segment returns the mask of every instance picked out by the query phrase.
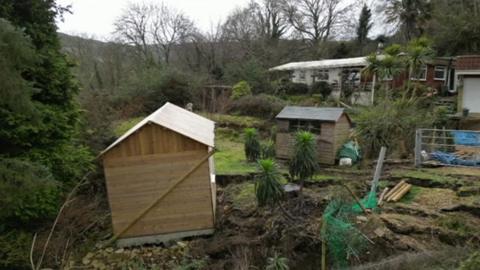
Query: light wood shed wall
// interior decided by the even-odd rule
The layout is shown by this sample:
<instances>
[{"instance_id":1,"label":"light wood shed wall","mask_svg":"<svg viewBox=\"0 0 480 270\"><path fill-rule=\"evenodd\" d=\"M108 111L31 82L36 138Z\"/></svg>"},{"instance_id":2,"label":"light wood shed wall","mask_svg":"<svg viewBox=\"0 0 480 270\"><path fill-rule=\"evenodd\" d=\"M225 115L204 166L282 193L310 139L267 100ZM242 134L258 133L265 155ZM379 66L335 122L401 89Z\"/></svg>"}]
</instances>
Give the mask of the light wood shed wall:
<instances>
[{"instance_id":1,"label":"light wood shed wall","mask_svg":"<svg viewBox=\"0 0 480 270\"><path fill-rule=\"evenodd\" d=\"M336 156L338 150L349 136L349 132L351 125L345 114L341 116L338 122L321 122L321 134L316 135L318 158L319 163L332 165L335 164ZM294 146L294 138L295 134L293 132L289 132L289 120L278 119L277 122L276 149L276 154L278 158L287 159L291 157Z\"/></svg>"},{"instance_id":2,"label":"light wood shed wall","mask_svg":"<svg viewBox=\"0 0 480 270\"><path fill-rule=\"evenodd\" d=\"M336 155L338 151L342 146L348 140L350 136L351 123L348 118L345 114L343 114L336 123L335 126L335 136L334 134L335 141L335 145L334 150Z\"/></svg>"},{"instance_id":3,"label":"light wood shed wall","mask_svg":"<svg viewBox=\"0 0 480 270\"><path fill-rule=\"evenodd\" d=\"M202 144L175 132L154 124L147 124L106 153L103 157L105 174L110 206L111 208L114 233L117 233L135 218L137 214L157 198L159 194L190 169L208 152L208 146ZM213 207L209 163L205 162L200 168L171 192L154 208L144 216L141 220L125 233L124 237L128 237L161 234L185 231L209 229L213 228Z\"/></svg>"}]
</instances>

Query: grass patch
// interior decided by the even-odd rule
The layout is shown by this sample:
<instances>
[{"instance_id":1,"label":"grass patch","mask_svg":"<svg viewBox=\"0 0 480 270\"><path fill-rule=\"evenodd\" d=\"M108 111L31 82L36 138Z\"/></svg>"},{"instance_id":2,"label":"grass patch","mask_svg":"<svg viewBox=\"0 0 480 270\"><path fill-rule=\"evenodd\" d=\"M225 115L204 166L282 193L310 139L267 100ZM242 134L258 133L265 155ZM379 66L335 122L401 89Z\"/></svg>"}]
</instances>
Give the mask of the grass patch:
<instances>
[{"instance_id":1,"label":"grass patch","mask_svg":"<svg viewBox=\"0 0 480 270\"><path fill-rule=\"evenodd\" d=\"M442 173L434 171L435 170L419 169L400 169L392 171L392 176L397 177L413 178L417 179L426 180L430 180L435 182L444 183L456 183L457 179L446 175Z\"/></svg>"},{"instance_id":2,"label":"grass patch","mask_svg":"<svg viewBox=\"0 0 480 270\"><path fill-rule=\"evenodd\" d=\"M201 113L199 114L211 120L216 122L219 126L234 127L238 127L242 128L251 127L259 128L265 126L265 120L259 118L247 116L230 115L224 114Z\"/></svg>"},{"instance_id":3,"label":"grass patch","mask_svg":"<svg viewBox=\"0 0 480 270\"><path fill-rule=\"evenodd\" d=\"M134 117L136 118L131 118L121 122L115 125L114 132L115 136L119 137L122 135L139 122L143 119L145 118L143 117Z\"/></svg>"},{"instance_id":4,"label":"grass patch","mask_svg":"<svg viewBox=\"0 0 480 270\"><path fill-rule=\"evenodd\" d=\"M246 161L243 142L241 137L238 133L228 129L224 128L218 128L216 134L216 147L217 151L215 155L215 165L217 174L246 174L258 171L255 163L250 163Z\"/></svg>"},{"instance_id":5,"label":"grass patch","mask_svg":"<svg viewBox=\"0 0 480 270\"><path fill-rule=\"evenodd\" d=\"M412 203L419 194L423 192L423 189L417 186L412 186L408 193L407 192L401 200L400 198L400 202L408 204Z\"/></svg>"},{"instance_id":6,"label":"grass patch","mask_svg":"<svg viewBox=\"0 0 480 270\"><path fill-rule=\"evenodd\" d=\"M309 180L307 181L314 182L319 182L331 180L342 180L343 178L343 177L332 175L316 174Z\"/></svg>"},{"instance_id":7,"label":"grass patch","mask_svg":"<svg viewBox=\"0 0 480 270\"><path fill-rule=\"evenodd\" d=\"M226 187L225 191L227 199L231 200L235 208L244 209L254 207L256 207L255 187L254 183L250 182L245 182L243 183L230 185Z\"/></svg>"},{"instance_id":8,"label":"grass patch","mask_svg":"<svg viewBox=\"0 0 480 270\"><path fill-rule=\"evenodd\" d=\"M441 227L454 231L459 234L463 236L467 236L475 233L477 231L473 227L469 225L466 218L460 214L450 214L452 215L443 216L438 218L436 222Z\"/></svg>"}]
</instances>

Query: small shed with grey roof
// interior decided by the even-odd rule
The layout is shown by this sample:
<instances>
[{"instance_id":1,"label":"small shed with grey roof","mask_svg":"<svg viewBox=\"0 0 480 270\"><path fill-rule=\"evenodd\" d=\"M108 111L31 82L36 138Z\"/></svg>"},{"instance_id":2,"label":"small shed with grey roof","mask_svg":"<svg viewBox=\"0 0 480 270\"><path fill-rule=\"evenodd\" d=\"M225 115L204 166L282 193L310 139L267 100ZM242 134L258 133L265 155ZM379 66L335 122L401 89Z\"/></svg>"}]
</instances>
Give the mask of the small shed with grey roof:
<instances>
[{"instance_id":1,"label":"small shed with grey roof","mask_svg":"<svg viewBox=\"0 0 480 270\"><path fill-rule=\"evenodd\" d=\"M114 234L120 246L124 246L156 242L164 242L172 239L212 233L214 228L215 200L215 180L213 159L214 137L214 122L170 103L167 103L126 132L100 154L103 163Z\"/></svg>"},{"instance_id":2,"label":"small shed with grey roof","mask_svg":"<svg viewBox=\"0 0 480 270\"><path fill-rule=\"evenodd\" d=\"M287 106L276 116L277 125L276 146L276 154L278 159L289 159L293 152L295 133L300 130L309 131L315 135L318 155L318 162L324 164L335 164L337 152L342 145L348 139L352 125L350 118L345 112L343 108L319 107L309 107Z\"/></svg>"}]
</instances>

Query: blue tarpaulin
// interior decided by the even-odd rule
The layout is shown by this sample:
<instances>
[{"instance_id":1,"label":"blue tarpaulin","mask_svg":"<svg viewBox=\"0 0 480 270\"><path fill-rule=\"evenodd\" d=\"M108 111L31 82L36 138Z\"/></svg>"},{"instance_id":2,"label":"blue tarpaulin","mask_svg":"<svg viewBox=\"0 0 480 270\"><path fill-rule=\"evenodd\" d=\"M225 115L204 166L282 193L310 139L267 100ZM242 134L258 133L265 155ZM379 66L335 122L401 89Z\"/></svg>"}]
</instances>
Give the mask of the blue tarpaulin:
<instances>
[{"instance_id":1,"label":"blue tarpaulin","mask_svg":"<svg viewBox=\"0 0 480 270\"><path fill-rule=\"evenodd\" d=\"M455 144L459 145L476 146L480 146L480 133L476 132L460 131L451 131Z\"/></svg>"},{"instance_id":2,"label":"blue tarpaulin","mask_svg":"<svg viewBox=\"0 0 480 270\"><path fill-rule=\"evenodd\" d=\"M468 160L462 159L453 154L440 151L435 151L430 154L431 158L435 159L439 161L444 164L452 165L471 166L480 166L480 160Z\"/></svg>"}]
</instances>

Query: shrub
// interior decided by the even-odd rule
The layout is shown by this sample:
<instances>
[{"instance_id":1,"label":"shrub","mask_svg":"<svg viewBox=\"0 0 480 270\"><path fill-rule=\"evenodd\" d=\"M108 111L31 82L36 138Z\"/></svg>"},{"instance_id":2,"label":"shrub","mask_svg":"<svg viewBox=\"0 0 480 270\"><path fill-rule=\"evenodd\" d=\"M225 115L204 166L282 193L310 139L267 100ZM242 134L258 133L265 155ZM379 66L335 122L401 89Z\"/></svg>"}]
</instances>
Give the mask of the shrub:
<instances>
[{"instance_id":1,"label":"shrub","mask_svg":"<svg viewBox=\"0 0 480 270\"><path fill-rule=\"evenodd\" d=\"M311 87L311 94L321 94L324 100L331 94L332 90L332 88L328 82L322 81L318 81L320 82L315 82Z\"/></svg>"},{"instance_id":2,"label":"shrub","mask_svg":"<svg viewBox=\"0 0 480 270\"><path fill-rule=\"evenodd\" d=\"M136 99L136 102L142 104L134 104L133 109L136 109L137 111L130 112L130 115L123 115L128 117L135 115L149 114L157 109L167 101L178 105L183 106L192 101L192 94L189 78L184 74L175 70L155 68L147 68L140 71L127 81L116 101L116 105L120 110L124 110L124 107L132 107L131 101Z\"/></svg>"},{"instance_id":3,"label":"shrub","mask_svg":"<svg viewBox=\"0 0 480 270\"><path fill-rule=\"evenodd\" d=\"M229 110L232 113L240 114L241 115L254 116L271 119L279 113L283 108L287 104L283 100L274 96L263 94L253 96L245 96L233 102Z\"/></svg>"},{"instance_id":4,"label":"shrub","mask_svg":"<svg viewBox=\"0 0 480 270\"><path fill-rule=\"evenodd\" d=\"M471 255L468 259L462 262L459 268L459 270L473 270L478 269L478 268L480 264L480 252L475 252L471 254Z\"/></svg>"},{"instance_id":5,"label":"shrub","mask_svg":"<svg viewBox=\"0 0 480 270\"><path fill-rule=\"evenodd\" d=\"M296 83L289 81L288 81L278 86L280 87L276 90L277 94L284 95L305 95L309 93L309 88L307 84L303 83Z\"/></svg>"},{"instance_id":6,"label":"shrub","mask_svg":"<svg viewBox=\"0 0 480 270\"><path fill-rule=\"evenodd\" d=\"M2 205L0 212L0 223L12 226L16 226L30 223L42 219L48 218L55 214L57 208L59 196L59 186L49 171L43 167L29 162L16 159L6 158L0 158L0 205Z\"/></svg>"},{"instance_id":7,"label":"shrub","mask_svg":"<svg viewBox=\"0 0 480 270\"><path fill-rule=\"evenodd\" d=\"M296 179L300 180L300 183L303 187L303 181L307 178L312 177L318 167L317 158L316 144L315 137L312 133L305 131L300 131L296 133L295 138L294 150L293 155L289 163L289 172L292 179Z\"/></svg>"},{"instance_id":8,"label":"shrub","mask_svg":"<svg viewBox=\"0 0 480 270\"><path fill-rule=\"evenodd\" d=\"M288 263L288 259L284 257L283 257L277 253L275 253L273 257L269 257L267 261L267 263L266 270L289 270Z\"/></svg>"},{"instance_id":9,"label":"shrub","mask_svg":"<svg viewBox=\"0 0 480 270\"><path fill-rule=\"evenodd\" d=\"M236 61L226 66L225 71L224 80L232 84L241 81L246 81L250 85L252 92L256 94L263 93L269 93L271 90L270 76L268 71L257 58L252 58L246 61Z\"/></svg>"},{"instance_id":10,"label":"shrub","mask_svg":"<svg viewBox=\"0 0 480 270\"><path fill-rule=\"evenodd\" d=\"M93 159L93 155L87 147L80 145L74 141L71 141L60 144L55 147L44 149L35 149L28 153L27 158L45 166L52 172L54 179L62 183L64 189L68 189L79 179L84 176L86 172L94 168Z\"/></svg>"},{"instance_id":11,"label":"shrub","mask_svg":"<svg viewBox=\"0 0 480 270\"><path fill-rule=\"evenodd\" d=\"M252 94L251 88L247 81L240 81L232 87L232 93L231 98L234 100L236 100L242 97L249 96Z\"/></svg>"},{"instance_id":12,"label":"shrub","mask_svg":"<svg viewBox=\"0 0 480 270\"><path fill-rule=\"evenodd\" d=\"M277 167L276 163L271 159L265 159L258 162L260 171L259 175L256 178L255 187L255 191L257 202L259 206L273 205L280 201L283 196L283 188L280 182L280 174Z\"/></svg>"},{"instance_id":13,"label":"shrub","mask_svg":"<svg viewBox=\"0 0 480 270\"><path fill-rule=\"evenodd\" d=\"M259 142L258 133L256 129L254 128L246 128L244 132L245 134L245 142L244 147L245 155L248 161L250 162L254 162L260 157L261 151L261 147Z\"/></svg>"},{"instance_id":14,"label":"shrub","mask_svg":"<svg viewBox=\"0 0 480 270\"><path fill-rule=\"evenodd\" d=\"M0 231L0 269L30 269L29 256L29 250L31 246L32 234L17 230L11 230L7 232Z\"/></svg>"},{"instance_id":15,"label":"shrub","mask_svg":"<svg viewBox=\"0 0 480 270\"><path fill-rule=\"evenodd\" d=\"M269 140L267 141L261 145L261 157L262 159L266 159L275 158L276 153L275 149L275 145L273 141L271 140Z\"/></svg>"},{"instance_id":16,"label":"shrub","mask_svg":"<svg viewBox=\"0 0 480 270\"><path fill-rule=\"evenodd\" d=\"M421 107L417 100L413 100L399 99L395 100L383 99L377 105L362 108L359 113L355 118L357 126L356 130L367 157L375 157L383 145L393 151L397 150L401 152L408 151L401 154L408 154L414 147L415 132L417 128L428 128L432 126L435 118L430 109Z\"/></svg>"}]
</instances>

